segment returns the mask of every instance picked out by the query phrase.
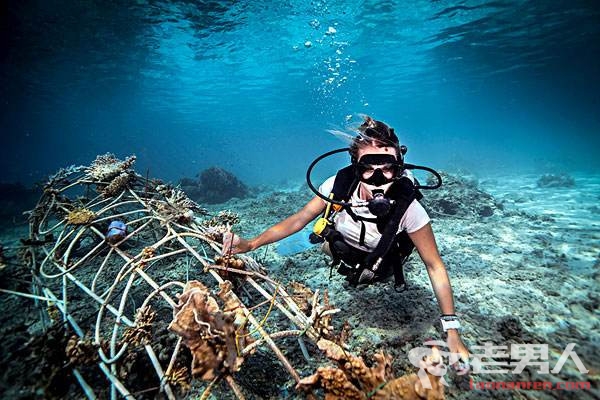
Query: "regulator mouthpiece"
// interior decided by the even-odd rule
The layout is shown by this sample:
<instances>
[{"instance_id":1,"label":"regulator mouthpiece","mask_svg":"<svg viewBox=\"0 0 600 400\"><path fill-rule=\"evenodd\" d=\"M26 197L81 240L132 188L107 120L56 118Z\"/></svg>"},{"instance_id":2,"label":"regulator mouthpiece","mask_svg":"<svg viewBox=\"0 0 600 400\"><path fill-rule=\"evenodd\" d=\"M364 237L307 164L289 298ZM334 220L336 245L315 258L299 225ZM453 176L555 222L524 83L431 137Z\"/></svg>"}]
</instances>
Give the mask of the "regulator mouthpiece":
<instances>
[{"instance_id":1,"label":"regulator mouthpiece","mask_svg":"<svg viewBox=\"0 0 600 400\"><path fill-rule=\"evenodd\" d=\"M389 198L384 197L384 193L382 189L378 189L373 191L373 199L370 200L367 207L371 213L377 217L384 216L388 214L391 208L391 202Z\"/></svg>"}]
</instances>

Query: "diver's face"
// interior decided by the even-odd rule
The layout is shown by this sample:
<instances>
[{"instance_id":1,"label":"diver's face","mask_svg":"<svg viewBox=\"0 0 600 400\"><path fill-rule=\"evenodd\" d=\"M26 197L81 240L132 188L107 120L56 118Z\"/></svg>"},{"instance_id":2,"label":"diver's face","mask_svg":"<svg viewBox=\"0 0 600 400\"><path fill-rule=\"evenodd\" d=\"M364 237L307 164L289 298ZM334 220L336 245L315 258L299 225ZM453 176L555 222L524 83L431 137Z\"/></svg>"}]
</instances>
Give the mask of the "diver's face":
<instances>
[{"instance_id":1,"label":"diver's face","mask_svg":"<svg viewBox=\"0 0 600 400\"><path fill-rule=\"evenodd\" d=\"M386 147L366 146L359 149L357 154L359 169L362 180L369 180L378 168L382 173L386 180L392 179L397 172L397 164L388 161L397 161L396 150L392 147ZM386 161L376 162L371 162L374 160L381 159ZM368 159L368 163L364 161Z\"/></svg>"}]
</instances>

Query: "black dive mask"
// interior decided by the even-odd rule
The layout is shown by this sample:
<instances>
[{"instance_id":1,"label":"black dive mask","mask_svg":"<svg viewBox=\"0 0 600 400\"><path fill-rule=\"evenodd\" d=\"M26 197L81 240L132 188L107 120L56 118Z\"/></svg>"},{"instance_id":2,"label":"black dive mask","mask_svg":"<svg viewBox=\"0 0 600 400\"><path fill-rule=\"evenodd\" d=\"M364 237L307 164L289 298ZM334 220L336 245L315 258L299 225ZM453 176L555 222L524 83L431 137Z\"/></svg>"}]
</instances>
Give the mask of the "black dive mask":
<instances>
[{"instance_id":1,"label":"black dive mask","mask_svg":"<svg viewBox=\"0 0 600 400\"><path fill-rule=\"evenodd\" d=\"M377 187L382 186L395 180L400 171L400 165L394 156L387 154L366 154L360 158L358 162L355 165L356 174L360 181Z\"/></svg>"}]
</instances>

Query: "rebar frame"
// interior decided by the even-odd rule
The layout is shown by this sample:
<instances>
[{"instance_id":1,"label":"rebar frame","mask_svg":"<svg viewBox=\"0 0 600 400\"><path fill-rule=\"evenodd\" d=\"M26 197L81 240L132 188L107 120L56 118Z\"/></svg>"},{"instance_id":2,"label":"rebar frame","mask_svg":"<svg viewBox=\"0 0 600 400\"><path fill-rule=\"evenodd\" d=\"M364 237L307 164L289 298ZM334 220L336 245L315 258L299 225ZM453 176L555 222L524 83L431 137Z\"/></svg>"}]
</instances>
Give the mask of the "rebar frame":
<instances>
[{"instance_id":1,"label":"rebar frame","mask_svg":"<svg viewBox=\"0 0 600 400\"><path fill-rule=\"evenodd\" d=\"M214 289L224 282L224 274L253 296L263 300L247 305L235 294L249 323L255 341L239 351L240 355L249 355L256 346L264 346L276 356L287 373L297 382L300 378L295 368L274 341L291 336L306 337L315 343L320 336L313 327L316 315L306 316L282 286L262 272L261 266L249 256L240 256L246 266L243 270L215 264L212 257L221 253L221 245L199 217L190 217L189 211L159 191L158 183L131 172L128 182L116 196L97 194L110 183L96 180L81 167L62 171L60 176L49 181L38 204L30 216L29 261L32 274L32 294L41 309L50 304L57 307L63 319L81 339L92 338L98 352L97 366L110 385L109 398L136 398L119 373L119 365L130 347L136 345L123 339L127 328L136 329L136 312L150 305L155 309L174 308L177 303L176 293L182 290L190 275ZM172 333L174 342L167 362L161 362L150 339L141 344L156 375L156 386L168 400L178 397L169 379L180 354L181 338ZM278 318L291 321L292 329L278 330L275 323L268 326L260 322L265 316L260 304L268 304L279 311ZM109 221L127 220L127 235L115 243L110 243L105 234ZM94 212L94 219L81 224L69 223L67 215L78 208ZM243 389L236 383L232 374L218 376L227 383L237 398L244 398ZM79 369L73 371L88 399L97 397ZM182 207L181 213L165 214L164 209L175 210ZM42 322L47 325L48 317L42 312ZM318 292L312 302L317 302Z\"/></svg>"}]
</instances>

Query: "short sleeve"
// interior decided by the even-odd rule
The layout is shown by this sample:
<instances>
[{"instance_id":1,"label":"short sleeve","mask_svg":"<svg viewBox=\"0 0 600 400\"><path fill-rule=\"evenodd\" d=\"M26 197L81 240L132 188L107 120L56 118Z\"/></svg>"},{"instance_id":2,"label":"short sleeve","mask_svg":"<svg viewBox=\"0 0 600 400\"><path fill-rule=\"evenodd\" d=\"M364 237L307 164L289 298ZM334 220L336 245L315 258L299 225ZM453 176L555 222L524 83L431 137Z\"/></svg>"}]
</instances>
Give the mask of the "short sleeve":
<instances>
[{"instance_id":1,"label":"short sleeve","mask_svg":"<svg viewBox=\"0 0 600 400\"><path fill-rule=\"evenodd\" d=\"M318 189L321 194L327 197L329 197L330 193L332 192L336 176L334 175L327 179Z\"/></svg>"},{"instance_id":2,"label":"short sleeve","mask_svg":"<svg viewBox=\"0 0 600 400\"><path fill-rule=\"evenodd\" d=\"M413 200L407 209L400 222L400 230L404 230L408 233L412 233L417 231L423 227L430 222L430 218L426 211L423 207L417 200Z\"/></svg>"}]
</instances>

